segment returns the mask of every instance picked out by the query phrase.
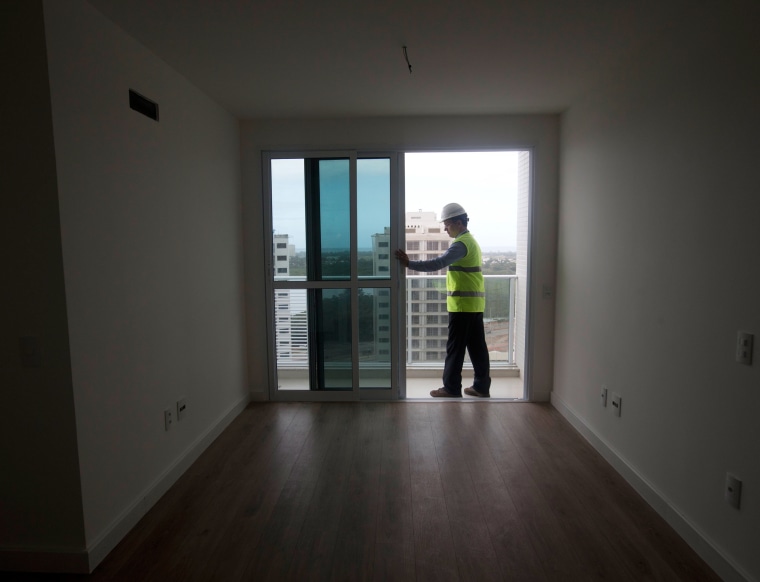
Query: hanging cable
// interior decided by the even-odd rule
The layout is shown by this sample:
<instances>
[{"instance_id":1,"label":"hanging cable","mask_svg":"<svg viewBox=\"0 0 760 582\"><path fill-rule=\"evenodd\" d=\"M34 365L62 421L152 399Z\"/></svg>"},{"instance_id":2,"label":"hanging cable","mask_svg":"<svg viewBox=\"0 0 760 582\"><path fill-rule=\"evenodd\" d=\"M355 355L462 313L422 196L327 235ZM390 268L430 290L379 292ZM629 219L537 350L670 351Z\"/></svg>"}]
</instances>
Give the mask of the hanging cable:
<instances>
[{"instance_id":1,"label":"hanging cable","mask_svg":"<svg viewBox=\"0 0 760 582\"><path fill-rule=\"evenodd\" d=\"M407 49L406 45L403 46L403 51L405 59L409 69L409 72L411 75L412 71L412 66L409 60Z\"/></svg>"}]
</instances>

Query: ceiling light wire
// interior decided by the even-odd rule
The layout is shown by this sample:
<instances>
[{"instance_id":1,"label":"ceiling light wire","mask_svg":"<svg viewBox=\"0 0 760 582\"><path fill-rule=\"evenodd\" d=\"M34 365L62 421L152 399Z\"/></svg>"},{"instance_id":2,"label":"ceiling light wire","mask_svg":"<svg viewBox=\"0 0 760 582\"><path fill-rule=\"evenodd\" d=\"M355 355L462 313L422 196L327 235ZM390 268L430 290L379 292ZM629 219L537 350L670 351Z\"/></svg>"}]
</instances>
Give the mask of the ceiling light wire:
<instances>
[{"instance_id":1,"label":"ceiling light wire","mask_svg":"<svg viewBox=\"0 0 760 582\"><path fill-rule=\"evenodd\" d=\"M402 46L405 59L409 69L409 73L412 74L412 66L409 60L407 49L406 45Z\"/></svg>"}]
</instances>

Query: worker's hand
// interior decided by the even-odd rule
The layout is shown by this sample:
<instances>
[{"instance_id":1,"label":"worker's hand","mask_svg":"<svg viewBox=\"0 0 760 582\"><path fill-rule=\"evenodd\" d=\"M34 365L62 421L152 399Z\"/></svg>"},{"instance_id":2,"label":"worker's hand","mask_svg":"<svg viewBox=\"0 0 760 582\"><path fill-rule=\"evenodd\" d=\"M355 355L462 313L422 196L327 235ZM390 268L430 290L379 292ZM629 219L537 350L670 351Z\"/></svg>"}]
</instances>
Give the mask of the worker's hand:
<instances>
[{"instance_id":1,"label":"worker's hand","mask_svg":"<svg viewBox=\"0 0 760 582\"><path fill-rule=\"evenodd\" d=\"M399 249L398 248L395 252L396 257L401 263L404 267L408 267L409 263L409 259L407 255L403 250Z\"/></svg>"}]
</instances>

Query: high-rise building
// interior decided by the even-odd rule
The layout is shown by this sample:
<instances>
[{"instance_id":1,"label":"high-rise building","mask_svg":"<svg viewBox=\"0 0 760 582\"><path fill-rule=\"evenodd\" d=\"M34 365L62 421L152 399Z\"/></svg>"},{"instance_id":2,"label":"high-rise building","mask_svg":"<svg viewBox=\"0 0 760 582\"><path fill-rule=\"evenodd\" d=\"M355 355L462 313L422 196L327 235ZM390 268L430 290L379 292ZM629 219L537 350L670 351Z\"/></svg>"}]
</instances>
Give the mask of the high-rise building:
<instances>
[{"instance_id":1,"label":"high-rise building","mask_svg":"<svg viewBox=\"0 0 760 582\"><path fill-rule=\"evenodd\" d=\"M289 234L273 234L274 274L275 279L279 277L288 277L290 273L289 266L291 257L295 256L295 246L289 243Z\"/></svg>"},{"instance_id":2,"label":"high-rise building","mask_svg":"<svg viewBox=\"0 0 760 582\"><path fill-rule=\"evenodd\" d=\"M435 258L441 254L449 247L451 240L447 233L443 229L434 212L420 210L416 212L406 212L405 227L406 250L410 260L426 260ZM406 274L411 277L418 276L432 276L446 274L446 269L438 271L423 273L410 271Z\"/></svg>"},{"instance_id":3,"label":"high-rise building","mask_svg":"<svg viewBox=\"0 0 760 582\"><path fill-rule=\"evenodd\" d=\"M407 363L440 362L445 356L448 321L446 311L445 269L440 271L424 273L408 270L406 306L407 314ZM405 229L406 251L411 260L423 260L435 258L445 251L450 243L450 238L443 229L434 212L420 210L419 212L407 212L405 216ZM384 232L373 235L373 262L376 276L387 275L394 259L390 247L390 231L386 228ZM389 302L377 297L375 303L376 322L386 322L390 315ZM391 335L386 324L376 332L378 338Z\"/></svg>"},{"instance_id":4,"label":"high-rise building","mask_svg":"<svg viewBox=\"0 0 760 582\"><path fill-rule=\"evenodd\" d=\"M407 319L407 359L408 363L439 362L445 358L448 320L446 306L446 284L445 279L446 269L438 271L428 272L407 271L407 295L406 299ZM417 212L407 212L405 216L405 229L406 251L410 260L426 260L435 258L441 254L449 247L451 240L438 220L435 212L421 210Z\"/></svg>"},{"instance_id":5,"label":"high-rise building","mask_svg":"<svg viewBox=\"0 0 760 582\"><path fill-rule=\"evenodd\" d=\"M306 307L305 292L301 290L275 289L274 306L276 353L278 366L284 366L288 364L298 366L308 361L306 319L305 315ZM290 279L290 259L295 255L295 246L289 242L289 234L274 234L273 239L273 267L275 279Z\"/></svg>"}]
</instances>

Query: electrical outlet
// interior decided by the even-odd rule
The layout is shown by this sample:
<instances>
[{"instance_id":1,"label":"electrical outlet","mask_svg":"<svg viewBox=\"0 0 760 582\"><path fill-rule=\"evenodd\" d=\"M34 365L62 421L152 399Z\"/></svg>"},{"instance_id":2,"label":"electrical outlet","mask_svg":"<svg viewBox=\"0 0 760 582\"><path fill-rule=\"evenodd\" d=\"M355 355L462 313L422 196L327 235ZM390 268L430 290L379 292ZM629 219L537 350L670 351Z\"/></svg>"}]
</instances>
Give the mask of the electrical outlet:
<instances>
[{"instance_id":1,"label":"electrical outlet","mask_svg":"<svg viewBox=\"0 0 760 582\"><path fill-rule=\"evenodd\" d=\"M180 422L185 418L187 409L186 400L185 396L176 402L177 409L177 421Z\"/></svg>"},{"instance_id":2,"label":"electrical outlet","mask_svg":"<svg viewBox=\"0 0 760 582\"><path fill-rule=\"evenodd\" d=\"M737 478L730 474L726 474L725 499L728 504L736 509L740 509L740 503L742 486L742 482Z\"/></svg>"},{"instance_id":3,"label":"electrical outlet","mask_svg":"<svg viewBox=\"0 0 760 582\"><path fill-rule=\"evenodd\" d=\"M613 392L612 395L612 403L613 411L615 416L619 417L621 416L621 412L622 400L621 396Z\"/></svg>"},{"instance_id":4,"label":"electrical outlet","mask_svg":"<svg viewBox=\"0 0 760 582\"><path fill-rule=\"evenodd\" d=\"M607 401L608 391L606 386L602 384L600 395L600 403L602 407L606 407L607 405Z\"/></svg>"},{"instance_id":5,"label":"electrical outlet","mask_svg":"<svg viewBox=\"0 0 760 582\"><path fill-rule=\"evenodd\" d=\"M171 409L167 408L164 412L165 430L168 431L172 428L173 420L173 414Z\"/></svg>"},{"instance_id":6,"label":"electrical outlet","mask_svg":"<svg viewBox=\"0 0 760 582\"><path fill-rule=\"evenodd\" d=\"M748 365L752 365L753 343L754 336L751 333L739 331L737 335L736 362L741 364Z\"/></svg>"},{"instance_id":7,"label":"electrical outlet","mask_svg":"<svg viewBox=\"0 0 760 582\"><path fill-rule=\"evenodd\" d=\"M30 368L41 368L41 357L39 341L37 337L30 336L26 336L19 338L19 343L21 355L21 362L23 367Z\"/></svg>"}]
</instances>

